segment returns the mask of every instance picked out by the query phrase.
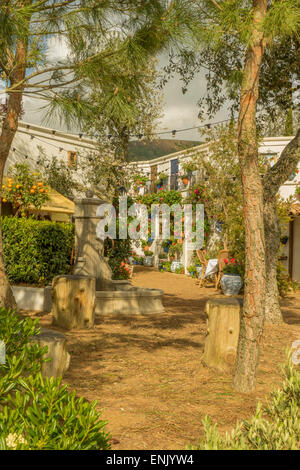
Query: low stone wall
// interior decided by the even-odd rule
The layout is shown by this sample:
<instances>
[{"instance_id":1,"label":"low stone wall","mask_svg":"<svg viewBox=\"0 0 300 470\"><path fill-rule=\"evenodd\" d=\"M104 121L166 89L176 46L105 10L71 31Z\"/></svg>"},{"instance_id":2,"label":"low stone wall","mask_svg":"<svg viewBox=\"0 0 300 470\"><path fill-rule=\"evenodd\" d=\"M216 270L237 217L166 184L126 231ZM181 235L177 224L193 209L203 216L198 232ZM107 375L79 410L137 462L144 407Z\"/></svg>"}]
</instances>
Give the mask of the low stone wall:
<instances>
[{"instance_id":1,"label":"low stone wall","mask_svg":"<svg viewBox=\"0 0 300 470\"><path fill-rule=\"evenodd\" d=\"M118 315L120 314L125 315L134 315L153 314L164 313L164 308L162 302L163 291L156 289L136 288L132 287L131 289L110 292L108 291L96 291L96 300L95 315L109 315L113 314Z\"/></svg>"},{"instance_id":2,"label":"low stone wall","mask_svg":"<svg viewBox=\"0 0 300 470\"><path fill-rule=\"evenodd\" d=\"M13 293L17 304L18 309L27 310L35 310L47 312L51 312L52 303L51 294L51 286L47 286L43 288L32 287L22 286L12 286Z\"/></svg>"}]
</instances>

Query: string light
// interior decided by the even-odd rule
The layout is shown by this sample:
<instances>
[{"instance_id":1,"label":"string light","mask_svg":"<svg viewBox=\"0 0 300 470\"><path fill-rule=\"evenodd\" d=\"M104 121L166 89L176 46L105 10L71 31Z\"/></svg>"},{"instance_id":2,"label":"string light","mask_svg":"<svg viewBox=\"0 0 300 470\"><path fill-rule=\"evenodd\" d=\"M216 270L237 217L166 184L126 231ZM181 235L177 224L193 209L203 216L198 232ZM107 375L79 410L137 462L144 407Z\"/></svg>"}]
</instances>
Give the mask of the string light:
<instances>
[{"instance_id":1,"label":"string light","mask_svg":"<svg viewBox=\"0 0 300 470\"><path fill-rule=\"evenodd\" d=\"M227 119L210 123L203 124L198 126L194 126L186 128L177 129L155 132L147 134L147 135L151 136L155 136L169 134L171 133L173 137L175 137L177 133L192 130L198 129L206 127L210 130L213 125L222 124L220 123L228 122L232 120L232 118L228 119ZM53 130L51 131L53 135L65 135L65 133L59 131ZM81 140L84 134L82 133L77 134L75 133L68 133L69 135L78 136ZM144 137L143 136L142 134L130 134L129 132L128 136L131 137L135 137L139 138L140 136ZM108 134L106 139L110 140L113 138L112 134ZM28 123L25 128L30 129L30 125Z\"/></svg>"}]
</instances>

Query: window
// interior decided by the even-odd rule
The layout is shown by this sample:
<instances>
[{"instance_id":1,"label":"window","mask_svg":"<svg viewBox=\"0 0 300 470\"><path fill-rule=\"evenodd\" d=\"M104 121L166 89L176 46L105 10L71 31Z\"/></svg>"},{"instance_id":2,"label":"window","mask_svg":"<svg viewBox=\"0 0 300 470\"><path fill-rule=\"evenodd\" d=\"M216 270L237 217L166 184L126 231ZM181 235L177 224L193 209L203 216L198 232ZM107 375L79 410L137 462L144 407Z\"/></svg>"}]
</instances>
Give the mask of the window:
<instances>
[{"instance_id":1,"label":"window","mask_svg":"<svg viewBox=\"0 0 300 470\"><path fill-rule=\"evenodd\" d=\"M77 157L76 152L70 151L68 151L68 166L71 168L76 168L77 166Z\"/></svg>"}]
</instances>

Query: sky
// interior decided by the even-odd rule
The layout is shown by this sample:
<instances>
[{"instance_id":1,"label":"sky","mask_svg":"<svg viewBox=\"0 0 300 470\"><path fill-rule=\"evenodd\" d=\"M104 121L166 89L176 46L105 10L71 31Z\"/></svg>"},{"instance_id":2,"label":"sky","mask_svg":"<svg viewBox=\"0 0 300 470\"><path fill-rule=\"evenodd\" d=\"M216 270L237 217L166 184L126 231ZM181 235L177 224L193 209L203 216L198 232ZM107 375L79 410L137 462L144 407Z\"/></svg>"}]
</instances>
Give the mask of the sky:
<instances>
[{"instance_id":1,"label":"sky","mask_svg":"<svg viewBox=\"0 0 300 470\"><path fill-rule=\"evenodd\" d=\"M198 118L198 110L197 101L203 93L205 89L205 79L204 75L199 73L190 84L186 93L182 94L179 76L172 77L163 89L164 99L163 116L158 125L157 132L161 131L193 127L197 126L210 122L214 122L229 118L229 112L226 108L221 110L212 120L205 119L201 122ZM45 116L45 110L40 109L41 103L35 100L24 97L24 106L25 112L21 120L26 122L53 127L57 129L61 128L60 123L52 122L47 124L42 120ZM62 41L58 42L56 38L49 38L49 48L47 54L48 61L53 62L64 59L68 51L66 44ZM176 139L189 140L201 140L199 133L197 129L188 131L176 133ZM161 66L167 63L167 57L161 57L159 63ZM160 136L160 138L172 138L171 133ZM71 132L76 132L78 129L67 129Z\"/></svg>"}]
</instances>

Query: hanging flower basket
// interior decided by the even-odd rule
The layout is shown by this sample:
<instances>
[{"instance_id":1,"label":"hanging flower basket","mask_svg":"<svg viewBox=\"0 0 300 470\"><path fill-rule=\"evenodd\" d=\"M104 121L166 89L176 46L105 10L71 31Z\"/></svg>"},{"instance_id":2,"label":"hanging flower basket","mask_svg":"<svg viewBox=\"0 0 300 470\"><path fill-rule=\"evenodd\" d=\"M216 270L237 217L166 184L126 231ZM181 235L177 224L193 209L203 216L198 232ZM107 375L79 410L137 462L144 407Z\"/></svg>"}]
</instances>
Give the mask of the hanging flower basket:
<instances>
[{"instance_id":1,"label":"hanging flower basket","mask_svg":"<svg viewBox=\"0 0 300 470\"><path fill-rule=\"evenodd\" d=\"M188 185L189 181L188 177L187 176L183 176L182 179L182 181L184 185Z\"/></svg>"}]
</instances>

